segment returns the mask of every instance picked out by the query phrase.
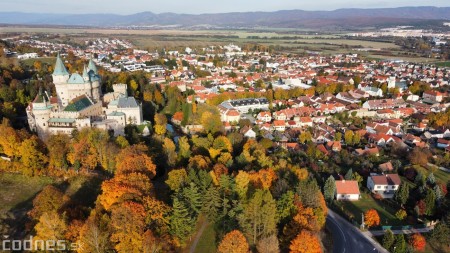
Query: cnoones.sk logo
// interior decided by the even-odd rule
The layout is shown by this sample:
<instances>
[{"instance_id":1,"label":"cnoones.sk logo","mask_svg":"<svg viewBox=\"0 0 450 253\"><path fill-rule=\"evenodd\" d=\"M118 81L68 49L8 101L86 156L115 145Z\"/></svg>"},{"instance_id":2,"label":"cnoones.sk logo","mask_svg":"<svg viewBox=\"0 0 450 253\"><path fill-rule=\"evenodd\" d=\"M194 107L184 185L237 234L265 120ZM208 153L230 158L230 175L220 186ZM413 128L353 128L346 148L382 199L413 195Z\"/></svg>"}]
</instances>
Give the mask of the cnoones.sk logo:
<instances>
[{"instance_id":1,"label":"cnoones.sk logo","mask_svg":"<svg viewBox=\"0 0 450 253\"><path fill-rule=\"evenodd\" d=\"M20 251L24 252L29 251L75 251L81 248L81 243L71 243L65 240L39 240L32 237L31 235L29 239L21 240L16 240L10 239L9 235L3 235L0 239L1 243L0 246L0 250L6 252L11 251Z\"/></svg>"}]
</instances>

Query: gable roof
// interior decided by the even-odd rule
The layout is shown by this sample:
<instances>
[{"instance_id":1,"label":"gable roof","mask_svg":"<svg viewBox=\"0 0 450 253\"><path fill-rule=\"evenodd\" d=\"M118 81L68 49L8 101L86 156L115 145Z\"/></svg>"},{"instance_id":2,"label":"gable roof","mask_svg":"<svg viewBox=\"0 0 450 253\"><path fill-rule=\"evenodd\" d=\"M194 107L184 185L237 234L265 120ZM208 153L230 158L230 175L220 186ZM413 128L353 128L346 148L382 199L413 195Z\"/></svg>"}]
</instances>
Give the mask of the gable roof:
<instances>
[{"instance_id":1,"label":"gable roof","mask_svg":"<svg viewBox=\"0 0 450 253\"><path fill-rule=\"evenodd\" d=\"M357 181L353 180L343 180L341 181L337 181L335 182L336 186L336 193L339 194L360 194L358 183Z\"/></svg>"},{"instance_id":2,"label":"gable roof","mask_svg":"<svg viewBox=\"0 0 450 253\"><path fill-rule=\"evenodd\" d=\"M371 176L372 179L375 185L399 185L401 184L401 180L398 174L387 174L385 175L375 175Z\"/></svg>"}]
</instances>

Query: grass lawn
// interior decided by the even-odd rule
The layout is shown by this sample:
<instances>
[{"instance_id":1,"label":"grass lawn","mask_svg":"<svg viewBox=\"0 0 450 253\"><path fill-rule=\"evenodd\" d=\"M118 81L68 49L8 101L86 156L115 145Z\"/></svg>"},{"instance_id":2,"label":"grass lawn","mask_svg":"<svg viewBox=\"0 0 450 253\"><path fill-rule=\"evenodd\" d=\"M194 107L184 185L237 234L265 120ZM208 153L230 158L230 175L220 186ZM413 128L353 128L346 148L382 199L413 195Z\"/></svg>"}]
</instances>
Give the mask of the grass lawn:
<instances>
[{"instance_id":1,"label":"grass lawn","mask_svg":"<svg viewBox=\"0 0 450 253\"><path fill-rule=\"evenodd\" d=\"M7 212L11 210L20 209L27 209L31 207L34 196L41 191L43 187L52 183L53 183L53 180L47 177L29 177L22 175L18 174L6 173L0 173L0 213Z\"/></svg>"},{"instance_id":2,"label":"grass lawn","mask_svg":"<svg viewBox=\"0 0 450 253\"><path fill-rule=\"evenodd\" d=\"M445 184L450 180L450 173L437 169L433 173L437 181L437 182Z\"/></svg>"},{"instance_id":3,"label":"grass lawn","mask_svg":"<svg viewBox=\"0 0 450 253\"><path fill-rule=\"evenodd\" d=\"M214 229L214 225L215 224L209 223L203 232L203 233L199 240L194 252L196 253L211 252L216 252L216 246L217 248L216 241L216 234Z\"/></svg>"},{"instance_id":4,"label":"grass lawn","mask_svg":"<svg viewBox=\"0 0 450 253\"><path fill-rule=\"evenodd\" d=\"M375 201L370 194L362 193L360 201L346 202L342 202L345 209L352 213L359 225L361 222L361 214L370 209L376 209L381 219L380 225L391 225L395 226L402 225L408 225L405 221L398 220L395 216L396 210L387 205L382 203L382 201Z\"/></svg>"}]
</instances>

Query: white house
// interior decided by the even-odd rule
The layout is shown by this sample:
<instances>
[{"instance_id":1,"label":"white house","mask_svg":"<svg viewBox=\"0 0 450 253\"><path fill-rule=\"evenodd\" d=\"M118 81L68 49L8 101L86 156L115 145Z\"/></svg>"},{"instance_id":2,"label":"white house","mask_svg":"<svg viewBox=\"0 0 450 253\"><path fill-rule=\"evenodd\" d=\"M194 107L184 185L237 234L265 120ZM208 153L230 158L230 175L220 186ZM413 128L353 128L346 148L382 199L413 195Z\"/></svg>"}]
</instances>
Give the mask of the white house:
<instances>
[{"instance_id":1,"label":"white house","mask_svg":"<svg viewBox=\"0 0 450 253\"><path fill-rule=\"evenodd\" d=\"M347 200L352 201L359 200L360 196L359 185L358 187L358 182L353 180L344 180L340 181L335 181L336 186L336 190L335 197L336 195L336 200Z\"/></svg>"},{"instance_id":2,"label":"white house","mask_svg":"<svg viewBox=\"0 0 450 253\"><path fill-rule=\"evenodd\" d=\"M394 194L398 190L401 183L401 180L398 174L387 174L383 175L372 175L368 177L367 184L367 188L373 193L381 195L384 198L393 198Z\"/></svg>"},{"instance_id":3,"label":"white house","mask_svg":"<svg viewBox=\"0 0 450 253\"><path fill-rule=\"evenodd\" d=\"M271 122L272 118L271 113L267 111L262 111L264 112L260 112L257 116L257 120L261 120L263 122Z\"/></svg>"}]
</instances>

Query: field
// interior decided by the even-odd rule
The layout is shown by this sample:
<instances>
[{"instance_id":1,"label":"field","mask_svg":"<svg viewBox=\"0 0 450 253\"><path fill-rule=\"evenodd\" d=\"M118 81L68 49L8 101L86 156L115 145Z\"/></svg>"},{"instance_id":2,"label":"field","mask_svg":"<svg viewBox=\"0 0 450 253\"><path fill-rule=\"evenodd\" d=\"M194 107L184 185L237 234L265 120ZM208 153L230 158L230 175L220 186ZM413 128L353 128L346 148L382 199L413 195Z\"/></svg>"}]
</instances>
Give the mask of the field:
<instances>
[{"instance_id":1,"label":"field","mask_svg":"<svg viewBox=\"0 0 450 253\"><path fill-rule=\"evenodd\" d=\"M395 217L395 212L398 210L395 210L381 201L377 201L373 199L371 195L366 193L361 193L361 199L358 201L347 202L343 202L342 204L346 210L352 213L356 220L360 225L361 221L361 216L366 210L373 209L377 210L381 220L380 225L385 226L391 225L393 226L408 225L407 223L399 220Z\"/></svg>"},{"instance_id":2,"label":"field","mask_svg":"<svg viewBox=\"0 0 450 253\"><path fill-rule=\"evenodd\" d=\"M4 213L10 211L15 211L19 209L27 209L31 207L31 202L35 195L42 190L43 187L49 184L53 183L52 179L45 177L36 177L30 178L19 174L1 173L0 176L0 213Z\"/></svg>"},{"instance_id":3,"label":"field","mask_svg":"<svg viewBox=\"0 0 450 253\"><path fill-rule=\"evenodd\" d=\"M420 57L403 51L395 43L387 42L371 41L360 39L347 38L345 33L325 34L316 34L297 29L274 29L252 30L205 30L167 29L151 29L145 30L123 29L77 28L51 27L9 27L0 27L0 38L15 37L21 35L44 34L52 34L59 35L61 39L81 43L88 39L107 38L114 38L128 40L141 49L152 51L164 49L182 50L186 47L197 48L222 45L233 43L240 45L251 43L274 47L278 52L289 53L304 53L310 51L320 52L325 55L339 53L356 53L372 59L390 59L430 63L436 63L435 59ZM436 64L448 64L439 62Z\"/></svg>"}]
</instances>

